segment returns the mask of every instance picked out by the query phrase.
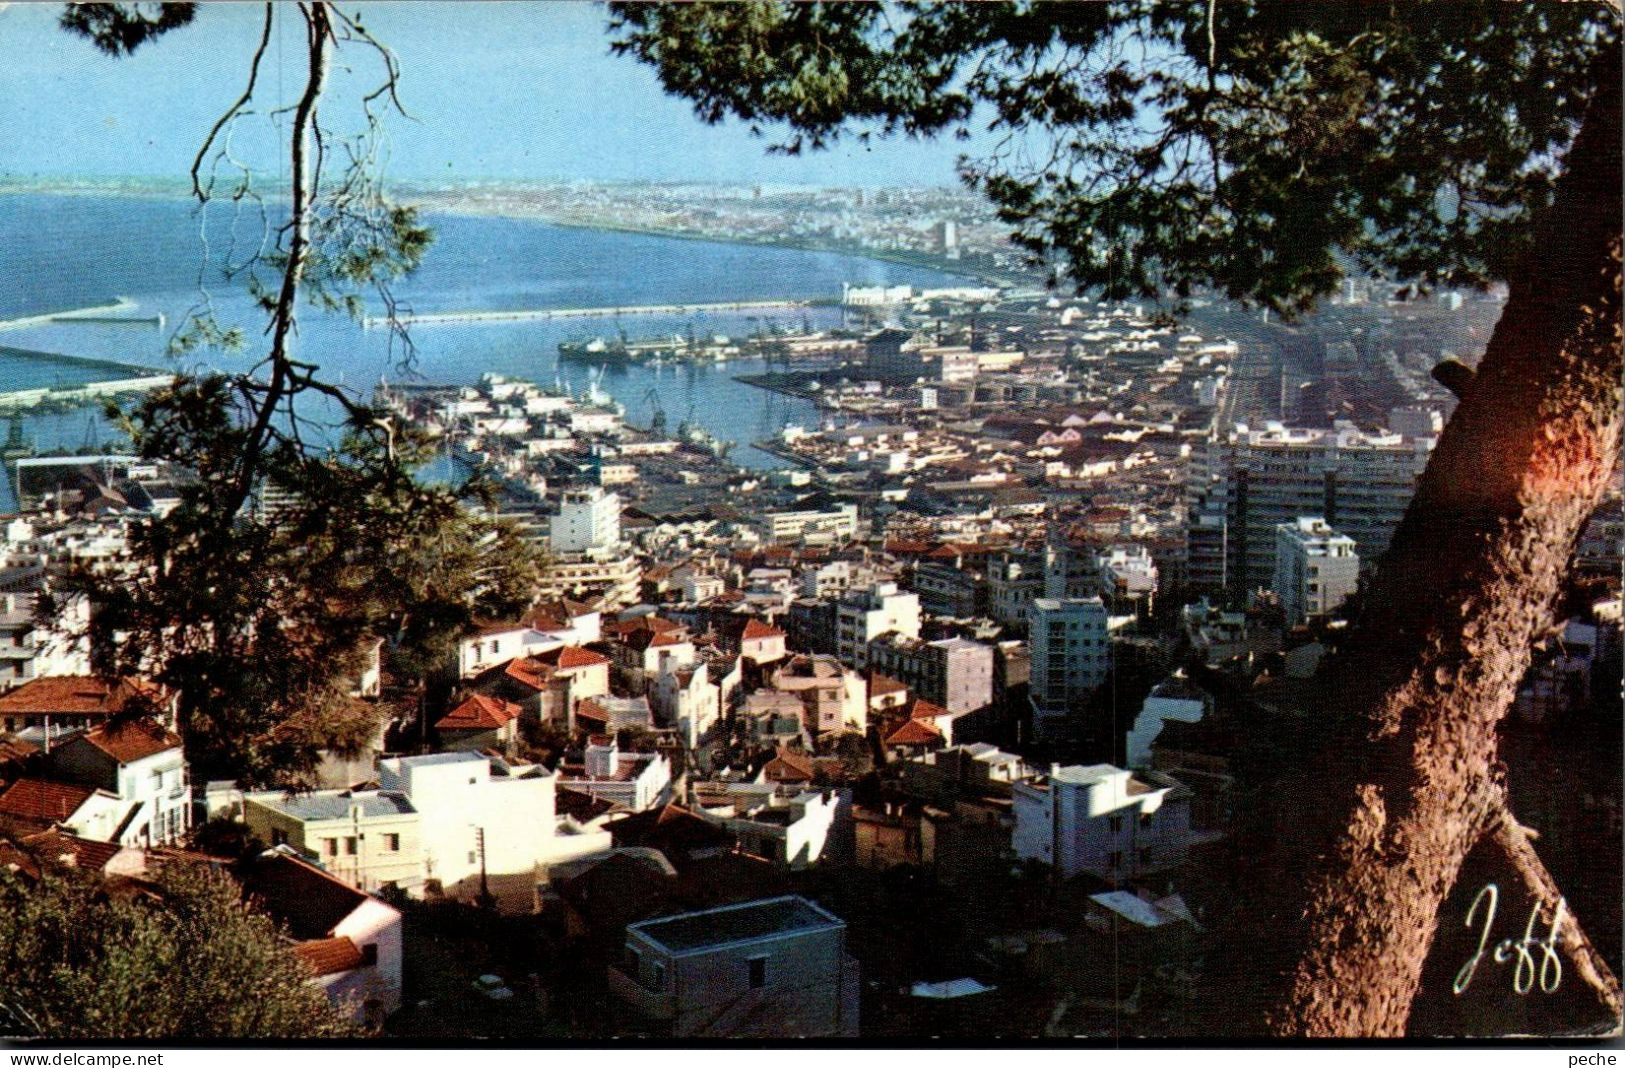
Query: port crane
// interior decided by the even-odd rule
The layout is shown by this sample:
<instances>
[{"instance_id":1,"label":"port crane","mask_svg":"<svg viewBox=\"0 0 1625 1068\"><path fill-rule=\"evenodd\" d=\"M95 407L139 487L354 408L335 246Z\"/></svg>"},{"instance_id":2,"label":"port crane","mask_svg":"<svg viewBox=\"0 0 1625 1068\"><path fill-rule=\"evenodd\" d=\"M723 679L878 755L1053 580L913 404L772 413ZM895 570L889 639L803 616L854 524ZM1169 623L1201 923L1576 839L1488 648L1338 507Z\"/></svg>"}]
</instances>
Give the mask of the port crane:
<instances>
[{"instance_id":1,"label":"port crane","mask_svg":"<svg viewBox=\"0 0 1625 1068\"><path fill-rule=\"evenodd\" d=\"M660 401L658 392L652 385L647 391L643 399L650 405L652 414L650 418L649 431L651 437L659 438L665 433L667 418Z\"/></svg>"}]
</instances>

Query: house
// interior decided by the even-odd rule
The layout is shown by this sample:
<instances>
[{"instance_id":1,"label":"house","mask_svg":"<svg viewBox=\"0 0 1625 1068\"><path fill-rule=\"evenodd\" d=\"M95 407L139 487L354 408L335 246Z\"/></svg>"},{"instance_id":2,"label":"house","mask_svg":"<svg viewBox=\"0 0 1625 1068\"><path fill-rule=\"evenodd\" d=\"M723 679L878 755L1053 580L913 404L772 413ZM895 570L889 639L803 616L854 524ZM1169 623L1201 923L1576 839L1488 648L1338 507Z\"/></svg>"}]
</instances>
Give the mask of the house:
<instances>
[{"instance_id":1,"label":"house","mask_svg":"<svg viewBox=\"0 0 1625 1068\"><path fill-rule=\"evenodd\" d=\"M76 836L95 841L133 847L141 845L141 838L128 828L128 819L135 806L125 802L109 791L79 784L64 783L26 776L15 781L0 794L0 823L9 824L13 829L31 833L61 828Z\"/></svg>"},{"instance_id":2,"label":"house","mask_svg":"<svg viewBox=\"0 0 1625 1068\"><path fill-rule=\"evenodd\" d=\"M101 876L140 877L146 871L146 853L141 849L79 837L54 828L49 830L18 837L14 843L0 838L0 866L34 879L51 867L68 868Z\"/></svg>"},{"instance_id":3,"label":"house","mask_svg":"<svg viewBox=\"0 0 1625 1068\"><path fill-rule=\"evenodd\" d=\"M758 667L776 663L787 655L786 642L788 637L784 631L754 618L745 621L738 634L739 653L742 659Z\"/></svg>"},{"instance_id":4,"label":"house","mask_svg":"<svg viewBox=\"0 0 1625 1068\"><path fill-rule=\"evenodd\" d=\"M304 793L275 790L243 794L242 820L253 836L273 847L290 850L318 865L346 885L367 893L390 886L418 893L424 880L422 817L405 794L395 790L320 790Z\"/></svg>"},{"instance_id":5,"label":"house","mask_svg":"<svg viewBox=\"0 0 1625 1068\"><path fill-rule=\"evenodd\" d=\"M420 815L423 869L427 890L461 900L491 899L503 911L526 911L534 905L536 883L546 877L547 868L600 848L597 835L560 833L555 810L556 776L538 765L510 765L498 758L472 753L439 753L420 756L388 758L379 762L378 777L381 789L402 794Z\"/></svg>"},{"instance_id":6,"label":"house","mask_svg":"<svg viewBox=\"0 0 1625 1068\"><path fill-rule=\"evenodd\" d=\"M759 782L775 785L804 785L813 783L815 775L815 764L813 758L780 746L776 751L774 756L764 766L758 777Z\"/></svg>"},{"instance_id":7,"label":"house","mask_svg":"<svg viewBox=\"0 0 1625 1068\"><path fill-rule=\"evenodd\" d=\"M250 862L243 876L244 897L272 918L292 938L294 954L311 970L311 982L323 989L335 1006L349 1010L357 1022L375 1028L400 1007L402 990L402 914L382 901L357 890L310 863L274 849Z\"/></svg>"},{"instance_id":8,"label":"house","mask_svg":"<svg viewBox=\"0 0 1625 1068\"><path fill-rule=\"evenodd\" d=\"M855 805L852 811L855 847L855 862L859 867L878 870L900 865L931 867L935 861L936 824L923 803L909 799L889 798L870 805Z\"/></svg>"},{"instance_id":9,"label":"house","mask_svg":"<svg viewBox=\"0 0 1625 1068\"><path fill-rule=\"evenodd\" d=\"M521 621L495 621L480 625L473 633L459 640L457 651L458 678L467 679L514 659L555 648L566 643L547 633L538 631Z\"/></svg>"},{"instance_id":10,"label":"house","mask_svg":"<svg viewBox=\"0 0 1625 1068\"><path fill-rule=\"evenodd\" d=\"M180 738L151 719L99 724L57 745L48 757L55 777L107 791L131 806L120 839L143 845L166 844L184 837L191 825L191 790Z\"/></svg>"},{"instance_id":11,"label":"house","mask_svg":"<svg viewBox=\"0 0 1625 1068\"><path fill-rule=\"evenodd\" d=\"M573 730L595 733L617 733L624 730L648 730L654 727L652 708L647 697L619 697L604 695L583 700L575 706L571 726Z\"/></svg>"},{"instance_id":12,"label":"house","mask_svg":"<svg viewBox=\"0 0 1625 1068\"><path fill-rule=\"evenodd\" d=\"M760 745L772 745L781 748L785 742L810 740L805 723L807 711L801 698L795 694L771 689L760 689L748 695L739 714L746 726L749 739Z\"/></svg>"},{"instance_id":13,"label":"house","mask_svg":"<svg viewBox=\"0 0 1625 1068\"><path fill-rule=\"evenodd\" d=\"M558 770L558 784L595 798L614 802L634 812L641 812L664 803L668 797L671 778L671 763L662 753L621 753L615 735L592 735L587 743L582 764L561 764Z\"/></svg>"},{"instance_id":14,"label":"house","mask_svg":"<svg viewBox=\"0 0 1625 1068\"><path fill-rule=\"evenodd\" d=\"M740 851L792 870L798 870L818 862L823 855L834 825L844 805L841 797L832 790L811 790L744 783L729 784L715 805L706 805L703 810L706 816L717 821L737 839Z\"/></svg>"},{"instance_id":15,"label":"house","mask_svg":"<svg viewBox=\"0 0 1625 1068\"><path fill-rule=\"evenodd\" d=\"M1165 871L1185 862L1190 840L1190 789L1159 771L1132 772L1105 764L1085 766L1052 766L1048 775L1013 784L1012 795L1016 824L1013 844L1018 857L1051 865L1063 878L1085 872L1114 884Z\"/></svg>"},{"instance_id":16,"label":"house","mask_svg":"<svg viewBox=\"0 0 1625 1068\"><path fill-rule=\"evenodd\" d=\"M845 922L807 900L792 894L638 922L627 926L623 960L606 969L610 992L639 1016L679 1038L733 1038L854 1037L858 1035L858 966L845 951Z\"/></svg>"},{"instance_id":17,"label":"house","mask_svg":"<svg viewBox=\"0 0 1625 1068\"><path fill-rule=\"evenodd\" d=\"M532 721L568 723L575 707L581 700L609 694L609 658L593 650L573 645L563 645L519 657L488 668L473 679L468 687L475 692L517 704Z\"/></svg>"},{"instance_id":18,"label":"house","mask_svg":"<svg viewBox=\"0 0 1625 1068\"><path fill-rule=\"evenodd\" d=\"M445 749L478 752L493 749L512 755L518 740L518 725L522 710L519 704L475 693L465 698L435 723L435 729Z\"/></svg>"},{"instance_id":19,"label":"house","mask_svg":"<svg viewBox=\"0 0 1625 1068\"><path fill-rule=\"evenodd\" d=\"M694 749L710 738L718 722L720 713L720 697L718 688L710 683L708 666L702 659L691 667L665 671L657 678L653 691L652 708L660 724L675 729L687 748Z\"/></svg>"},{"instance_id":20,"label":"house","mask_svg":"<svg viewBox=\"0 0 1625 1068\"><path fill-rule=\"evenodd\" d=\"M689 666L696 658L696 649L685 628L668 620L651 615L605 626L606 637L611 643L611 658L616 665L636 678L653 679L663 671Z\"/></svg>"},{"instance_id":21,"label":"house","mask_svg":"<svg viewBox=\"0 0 1625 1068\"><path fill-rule=\"evenodd\" d=\"M639 848L657 850L678 869L684 869L732 851L736 844L735 837L723 827L678 804L669 803L615 821L609 825L616 849Z\"/></svg>"},{"instance_id":22,"label":"house","mask_svg":"<svg viewBox=\"0 0 1625 1068\"><path fill-rule=\"evenodd\" d=\"M78 728L87 728L104 723L112 716L138 713L150 716L169 728L174 728L178 696L155 683L139 678L108 678L92 675L68 675L33 679L0 696L0 727L13 733L31 727L43 727L50 737Z\"/></svg>"},{"instance_id":23,"label":"house","mask_svg":"<svg viewBox=\"0 0 1625 1068\"><path fill-rule=\"evenodd\" d=\"M801 700L805 710L804 721L809 731L815 735L848 730L862 732L867 728L868 712L867 687L862 675L846 667L834 657L815 655L796 655L775 669L770 676L770 683L774 690L795 695Z\"/></svg>"}]
</instances>

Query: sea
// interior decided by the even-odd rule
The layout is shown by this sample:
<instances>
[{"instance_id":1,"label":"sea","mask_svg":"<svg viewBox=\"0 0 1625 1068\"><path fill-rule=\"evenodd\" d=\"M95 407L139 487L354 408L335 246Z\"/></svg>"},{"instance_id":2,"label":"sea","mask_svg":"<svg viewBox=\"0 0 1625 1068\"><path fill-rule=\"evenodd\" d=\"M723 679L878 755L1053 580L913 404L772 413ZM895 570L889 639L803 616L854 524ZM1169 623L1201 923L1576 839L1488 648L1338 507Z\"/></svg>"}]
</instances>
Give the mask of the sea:
<instances>
[{"instance_id":1,"label":"sea","mask_svg":"<svg viewBox=\"0 0 1625 1068\"><path fill-rule=\"evenodd\" d=\"M198 206L184 199L143 196L11 194L0 197L0 322L128 301L114 316L165 320L162 328L150 322L55 321L0 330L0 391L108 378L107 369L38 358L38 352L91 358L170 371L246 370L264 350L264 318L240 277L228 279L226 267L246 262L275 223L252 204ZM774 437L787 425L815 426L818 414L810 403L738 382L734 376L765 370L760 361L599 368L558 361L558 343L599 337L746 336L765 330L838 327L842 312L832 307L661 315L592 316L545 320L420 323L410 327L411 353L386 329L366 329L348 314L301 306L295 356L321 365L325 376L365 395L380 381L470 385L489 371L583 394L596 374L633 423L646 424L658 404L672 426L687 418L737 446L730 457L743 466L768 468L782 463L749 443ZM842 283L930 286L963 284L964 278L924 268L829 252L561 226L531 219L427 214L436 237L418 270L392 287L398 309L415 313L636 306L839 297ZM23 436L40 450L119 447L119 437L95 409L24 417ZM169 343L191 316L204 311L244 332L247 344L240 353L200 350L175 358ZM368 314L383 314L383 302L369 294ZM1 489L0 509L12 506Z\"/></svg>"}]
</instances>

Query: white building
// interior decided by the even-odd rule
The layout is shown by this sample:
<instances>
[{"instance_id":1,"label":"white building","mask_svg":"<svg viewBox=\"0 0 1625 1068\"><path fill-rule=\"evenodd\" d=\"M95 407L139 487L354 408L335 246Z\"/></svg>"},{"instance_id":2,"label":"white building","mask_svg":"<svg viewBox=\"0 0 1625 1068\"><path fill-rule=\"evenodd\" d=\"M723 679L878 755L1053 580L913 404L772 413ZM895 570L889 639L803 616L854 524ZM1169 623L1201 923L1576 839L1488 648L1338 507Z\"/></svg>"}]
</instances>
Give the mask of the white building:
<instances>
[{"instance_id":1,"label":"white building","mask_svg":"<svg viewBox=\"0 0 1625 1068\"><path fill-rule=\"evenodd\" d=\"M1159 572L1150 553L1143 544L1113 545L1096 559L1099 569L1100 593L1113 615L1148 613L1154 608L1154 598L1158 588Z\"/></svg>"},{"instance_id":2,"label":"white building","mask_svg":"<svg viewBox=\"0 0 1625 1068\"><path fill-rule=\"evenodd\" d=\"M420 815L425 879L438 882L444 896L474 901L487 891L505 911L531 908L535 886L550 864L576 858L578 843L556 833L554 775L541 766L509 765L477 753L442 753L422 756L388 758L379 762L378 777L381 790L402 793ZM590 837L596 852L597 837Z\"/></svg>"},{"instance_id":3,"label":"white building","mask_svg":"<svg viewBox=\"0 0 1625 1068\"><path fill-rule=\"evenodd\" d=\"M559 513L550 519L550 548L557 553L586 553L593 550L606 550L618 545L621 539L620 525L621 503L617 494L605 492L600 486L569 488L562 495Z\"/></svg>"},{"instance_id":4,"label":"white building","mask_svg":"<svg viewBox=\"0 0 1625 1068\"><path fill-rule=\"evenodd\" d=\"M751 518L751 523L769 541L801 541L809 543L837 544L857 537L859 513L857 504L839 504L827 510L766 511L758 513Z\"/></svg>"},{"instance_id":5,"label":"white building","mask_svg":"<svg viewBox=\"0 0 1625 1068\"><path fill-rule=\"evenodd\" d=\"M1033 599L1029 613L1030 693L1036 737L1052 737L1063 724L1070 708L1104 682L1110 665L1107 610L1098 597L1061 599L1045 597Z\"/></svg>"},{"instance_id":6,"label":"white building","mask_svg":"<svg viewBox=\"0 0 1625 1068\"><path fill-rule=\"evenodd\" d=\"M1131 768L1151 767L1153 745L1161 731L1164 723L1171 720L1188 723L1199 722L1209 709L1210 701L1206 694L1192 685L1181 672L1162 681L1147 695L1127 737L1127 762Z\"/></svg>"},{"instance_id":7,"label":"white building","mask_svg":"<svg viewBox=\"0 0 1625 1068\"><path fill-rule=\"evenodd\" d=\"M348 886L316 866L280 851L271 851L254 860L244 876L244 893L293 939L293 953L311 970L310 982L322 989L335 1007L350 1014L357 1023L376 1028L402 1004L402 954L401 912L382 901Z\"/></svg>"},{"instance_id":8,"label":"white building","mask_svg":"<svg viewBox=\"0 0 1625 1068\"><path fill-rule=\"evenodd\" d=\"M1358 587L1360 561L1354 540L1335 531L1322 518L1301 517L1277 527L1275 573L1272 587L1280 598L1289 625L1295 625L1309 619L1324 617L1336 611Z\"/></svg>"},{"instance_id":9,"label":"white building","mask_svg":"<svg viewBox=\"0 0 1625 1068\"><path fill-rule=\"evenodd\" d=\"M559 780L563 785L592 797L616 803L634 812L645 811L668 801L671 778L671 763L662 753L621 753L614 734L590 737L585 749L583 766L561 766Z\"/></svg>"},{"instance_id":10,"label":"white building","mask_svg":"<svg viewBox=\"0 0 1625 1068\"><path fill-rule=\"evenodd\" d=\"M836 605L836 655L845 663L863 672L868 668L869 642L883 634L894 632L904 637L917 639L920 635L920 602L917 594L900 592L894 582L877 582L865 589L846 591Z\"/></svg>"},{"instance_id":11,"label":"white building","mask_svg":"<svg viewBox=\"0 0 1625 1068\"><path fill-rule=\"evenodd\" d=\"M693 750L709 738L717 723L720 712L720 696L718 688L710 682L708 665L702 660L689 667L675 668L664 672L657 678L651 694L651 705L658 723L675 728L686 746Z\"/></svg>"},{"instance_id":12,"label":"white building","mask_svg":"<svg viewBox=\"0 0 1625 1068\"><path fill-rule=\"evenodd\" d=\"M171 843L185 836L191 825L191 791L180 738L149 720L99 725L57 745L51 753L51 764L58 777L112 793L127 807L119 832L120 843L141 846Z\"/></svg>"},{"instance_id":13,"label":"white building","mask_svg":"<svg viewBox=\"0 0 1625 1068\"><path fill-rule=\"evenodd\" d=\"M823 855L842 803L840 795L833 791L807 790L780 787L770 784L737 783L729 785L726 800L719 804L705 804L702 810L704 815L723 826L737 838L741 852L768 860L782 867L801 869L818 862Z\"/></svg>"},{"instance_id":14,"label":"white building","mask_svg":"<svg viewBox=\"0 0 1625 1068\"><path fill-rule=\"evenodd\" d=\"M1064 878L1084 872L1115 883L1151 875L1185 862L1190 836L1189 791L1179 782L1157 772L1131 772L1106 764L1086 766L1053 766L1049 774L1011 786L1016 825L1013 843L1018 857L1050 865Z\"/></svg>"},{"instance_id":15,"label":"white building","mask_svg":"<svg viewBox=\"0 0 1625 1068\"><path fill-rule=\"evenodd\" d=\"M79 675L89 675L91 671L88 636L90 611L88 598L81 595L58 597L52 619L41 621L36 614L37 596L31 593L6 593L0 596L0 685L14 685L37 677Z\"/></svg>"}]
</instances>

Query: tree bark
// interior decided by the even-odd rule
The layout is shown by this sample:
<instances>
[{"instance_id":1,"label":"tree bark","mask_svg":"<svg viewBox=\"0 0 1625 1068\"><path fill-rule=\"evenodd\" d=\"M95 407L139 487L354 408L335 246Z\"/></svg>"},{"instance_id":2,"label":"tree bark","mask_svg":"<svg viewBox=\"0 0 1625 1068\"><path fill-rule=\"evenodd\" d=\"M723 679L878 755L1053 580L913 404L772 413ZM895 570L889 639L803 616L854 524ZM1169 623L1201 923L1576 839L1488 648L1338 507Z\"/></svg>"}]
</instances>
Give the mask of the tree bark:
<instances>
[{"instance_id":1,"label":"tree bark","mask_svg":"<svg viewBox=\"0 0 1625 1068\"><path fill-rule=\"evenodd\" d=\"M1579 533L1607 486L1619 459L1621 428L1621 224L1620 55L1617 43L1603 59L1599 90L1567 158L1554 205L1537 225L1532 256L1522 276L1512 280L1505 309L1474 380L1438 443L1338 661L1331 665L1333 751L1301 782L1309 794L1295 799L1306 825L1281 839L1291 858L1275 870L1295 873L1303 908L1287 910L1275 935L1289 962L1267 1016L1273 1034L1316 1036L1392 1036L1403 1035L1443 904L1469 851L1507 819L1496 733L1530 661L1532 643L1546 631ZM1618 1013L1618 984L1596 953L1582 954L1601 1003ZM1516 855L1528 883L1556 892L1527 842L1519 838ZM1563 939L1580 949L1578 926Z\"/></svg>"}]
</instances>

